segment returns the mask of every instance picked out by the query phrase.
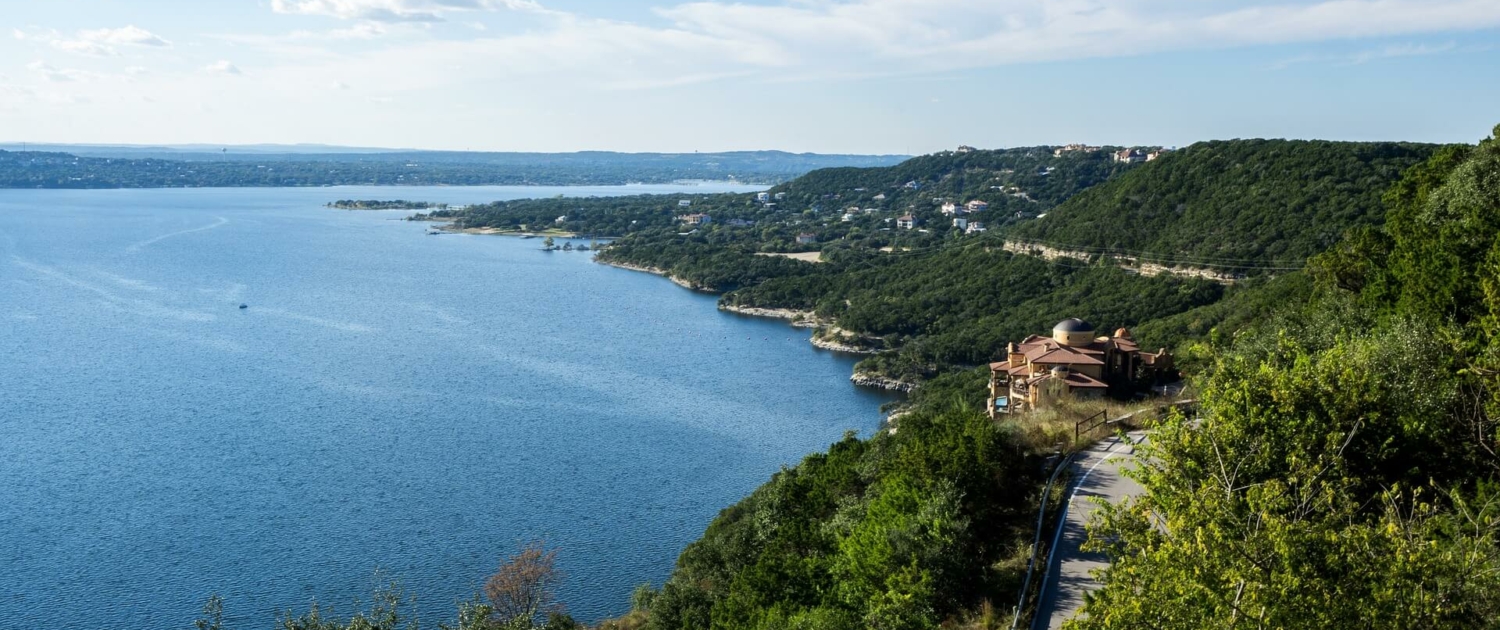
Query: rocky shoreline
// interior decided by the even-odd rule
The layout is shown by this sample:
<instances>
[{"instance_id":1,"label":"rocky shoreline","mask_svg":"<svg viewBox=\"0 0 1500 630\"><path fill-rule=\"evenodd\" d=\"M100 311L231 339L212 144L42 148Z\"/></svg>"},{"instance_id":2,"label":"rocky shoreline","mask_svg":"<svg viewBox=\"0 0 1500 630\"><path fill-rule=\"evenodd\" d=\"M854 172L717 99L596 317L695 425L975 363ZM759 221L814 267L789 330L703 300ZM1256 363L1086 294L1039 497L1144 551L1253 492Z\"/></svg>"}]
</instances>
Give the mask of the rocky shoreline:
<instances>
[{"instance_id":1,"label":"rocky shoreline","mask_svg":"<svg viewBox=\"0 0 1500 630\"><path fill-rule=\"evenodd\" d=\"M878 351L824 338L827 333L843 338L846 333L829 322L819 319L813 312L792 309L749 307L721 304L717 307L723 311L749 316L786 320L791 326L805 328L828 328L821 334L816 334L809 340L813 346L826 350L853 354L878 355ZM857 386L909 393L917 388L917 384L857 371L850 376L850 382ZM708 293L717 293L710 288L697 285L672 275L664 269L596 259L594 261L610 266L662 276L683 287L691 290Z\"/></svg>"},{"instance_id":2,"label":"rocky shoreline","mask_svg":"<svg viewBox=\"0 0 1500 630\"><path fill-rule=\"evenodd\" d=\"M723 311L749 316L788 320L791 326L802 328L815 328L825 324L811 311L803 311L791 309L749 307L721 304L717 307Z\"/></svg>"},{"instance_id":3,"label":"rocky shoreline","mask_svg":"<svg viewBox=\"0 0 1500 630\"><path fill-rule=\"evenodd\" d=\"M595 257L595 261L609 266L661 276L682 287L695 291L709 293L716 293L712 288L696 284L673 275L667 271L659 268L634 265L626 263L621 263L602 260Z\"/></svg>"},{"instance_id":4,"label":"rocky shoreline","mask_svg":"<svg viewBox=\"0 0 1500 630\"><path fill-rule=\"evenodd\" d=\"M856 372L849 378L852 383L858 386L910 393L918 388L916 384L888 377L869 374L862 372Z\"/></svg>"},{"instance_id":5,"label":"rocky shoreline","mask_svg":"<svg viewBox=\"0 0 1500 630\"><path fill-rule=\"evenodd\" d=\"M873 355L878 354L879 350L847 343L852 340L858 340L863 338L859 335L842 329L836 326L830 326L820 330L812 337L811 342L814 346L822 349L853 354Z\"/></svg>"}]
</instances>

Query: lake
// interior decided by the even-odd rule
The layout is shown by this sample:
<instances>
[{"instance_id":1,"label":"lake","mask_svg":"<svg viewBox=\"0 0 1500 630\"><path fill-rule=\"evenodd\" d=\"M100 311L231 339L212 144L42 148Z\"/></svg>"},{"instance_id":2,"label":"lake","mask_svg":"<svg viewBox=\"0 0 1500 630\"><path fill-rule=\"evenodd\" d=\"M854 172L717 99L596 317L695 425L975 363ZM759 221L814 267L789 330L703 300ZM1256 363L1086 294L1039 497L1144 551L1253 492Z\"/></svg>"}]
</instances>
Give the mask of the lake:
<instances>
[{"instance_id":1,"label":"lake","mask_svg":"<svg viewBox=\"0 0 1500 630\"><path fill-rule=\"evenodd\" d=\"M314 600L344 615L373 591L377 570L400 581L426 621L449 620L501 561L528 540L546 539L566 574L559 592L570 612L585 622L624 613L634 585L664 581L679 553L715 516L775 473L853 430L869 435L888 396L848 385L853 359L812 349L806 329L718 312L714 297L686 291L658 277L595 264L586 253L539 251L539 241L497 236L425 235L428 224L398 220L407 212L348 212L321 207L336 198L409 199L468 204L523 197L719 191L723 185L573 188L382 188L0 191L0 618L9 627L187 628L211 593L224 595L227 621L239 628L269 627L282 610L305 611Z\"/></svg>"}]
</instances>

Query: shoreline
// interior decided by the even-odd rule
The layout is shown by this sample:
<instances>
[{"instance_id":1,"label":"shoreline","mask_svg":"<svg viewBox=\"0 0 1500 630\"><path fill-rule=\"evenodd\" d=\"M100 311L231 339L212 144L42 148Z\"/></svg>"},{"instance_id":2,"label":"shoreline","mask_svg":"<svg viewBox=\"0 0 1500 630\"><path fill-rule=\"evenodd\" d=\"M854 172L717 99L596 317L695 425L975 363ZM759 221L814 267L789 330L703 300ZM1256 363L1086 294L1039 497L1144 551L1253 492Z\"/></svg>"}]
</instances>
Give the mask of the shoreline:
<instances>
[{"instance_id":1,"label":"shoreline","mask_svg":"<svg viewBox=\"0 0 1500 630\"><path fill-rule=\"evenodd\" d=\"M718 294L710 288L697 285L672 275L665 270L654 267L648 267L601 260L595 257L593 262L613 267L660 276L667 279L681 287L700 293Z\"/></svg>"},{"instance_id":2,"label":"shoreline","mask_svg":"<svg viewBox=\"0 0 1500 630\"><path fill-rule=\"evenodd\" d=\"M797 328L818 328L826 324L811 311L804 311L792 309L776 308L747 307L734 305L718 304L718 310L745 316L775 319L787 320L790 326Z\"/></svg>"},{"instance_id":3,"label":"shoreline","mask_svg":"<svg viewBox=\"0 0 1500 630\"><path fill-rule=\"evenodd\" d=\"M820 329L831 326L835 330L842 330L820 319L811 311L802 311L793 309L749 307L719 304L718 310L744 316L785 320L791 327ZM856 386L910 394L920 385L884 376L874 375L860 371L856 368L848 379ZM696 285L672 275L663 269L602 260L595 257L594 262L613 267L661 276L684 288L697 292L718 295L717 291ZM809 340L809 344L820 350L857 355L875 355L877 351L823 339L815 333Z\"/></svg>"},{"instance_id":4,"label":"shoreline","mask_svg":"<svg viewBox=\"0 0 1500 630\"><path fill-rule=\"evenodd\" d=\"M909 394L918 388L917 384L883 376L874 375L859 371L855 371L850 377L850 381L857 386L867 387L900 392L904 394Z\"/></svg>"}]
</instances>

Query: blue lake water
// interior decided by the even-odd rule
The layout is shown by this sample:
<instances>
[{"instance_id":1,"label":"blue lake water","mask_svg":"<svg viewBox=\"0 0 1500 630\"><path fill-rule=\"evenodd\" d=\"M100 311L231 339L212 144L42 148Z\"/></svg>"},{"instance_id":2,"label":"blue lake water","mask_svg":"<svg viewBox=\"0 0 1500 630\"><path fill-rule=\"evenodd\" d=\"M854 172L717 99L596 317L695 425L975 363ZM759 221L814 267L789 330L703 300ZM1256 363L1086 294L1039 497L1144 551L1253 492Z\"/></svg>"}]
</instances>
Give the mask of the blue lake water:
<instances>
[{"instance_id":1,"label":"blue lake water","mask_svg":"<svg viewBox=\"0 0 1500 630\"><path fill-rule=\"evenodd\" d=\"M401 198L466 203L535 196L718 190L713 186L609 188L390 188L0 191L0 627L187 628L210 593L226 597L226 618L239 628L270 627L277 613L317 601L344 614L371 592L377 568L400 580L428 621L445 620L521 542L541 538L559 550L563 599L576 617L591 621L625 612L633 585L665 580L677 555L716 515L778 470L853 430L869 434L887 397L848 385L852 359L811 349L806 330L717 312L714 297L689 292L657 277L591 263L588 253L541 253L536 240L470 235L425 236L427 224L397 220L407 212L343 212L320 207L339 198Z\"/></svg>"}]
</instances>

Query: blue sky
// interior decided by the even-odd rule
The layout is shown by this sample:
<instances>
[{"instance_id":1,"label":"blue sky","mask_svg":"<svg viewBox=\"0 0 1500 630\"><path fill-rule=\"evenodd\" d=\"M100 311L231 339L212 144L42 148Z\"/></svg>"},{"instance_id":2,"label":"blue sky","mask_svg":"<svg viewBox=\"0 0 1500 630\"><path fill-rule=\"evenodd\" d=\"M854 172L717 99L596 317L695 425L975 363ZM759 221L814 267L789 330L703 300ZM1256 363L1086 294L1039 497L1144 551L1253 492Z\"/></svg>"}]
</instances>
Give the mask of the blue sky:
<instances>
[{"instance_id":1,"label":"blue sky","mask_svg":"<svg viewBox=\"0 0 1500 630\"><path fill-rule=\"evenodd\" d=\"M992 147L1069 143L1183 145L1202 139L1245 137L1475 141L1500 121L1500 0L797 0L742 2L650 0L50 0L6 3L0 10L0 141L166 144L312 143L438 149L557 151L596 149L639 151L770 149L825 152L924 153L964 144Z\"/></svg>"}]
</instances>

